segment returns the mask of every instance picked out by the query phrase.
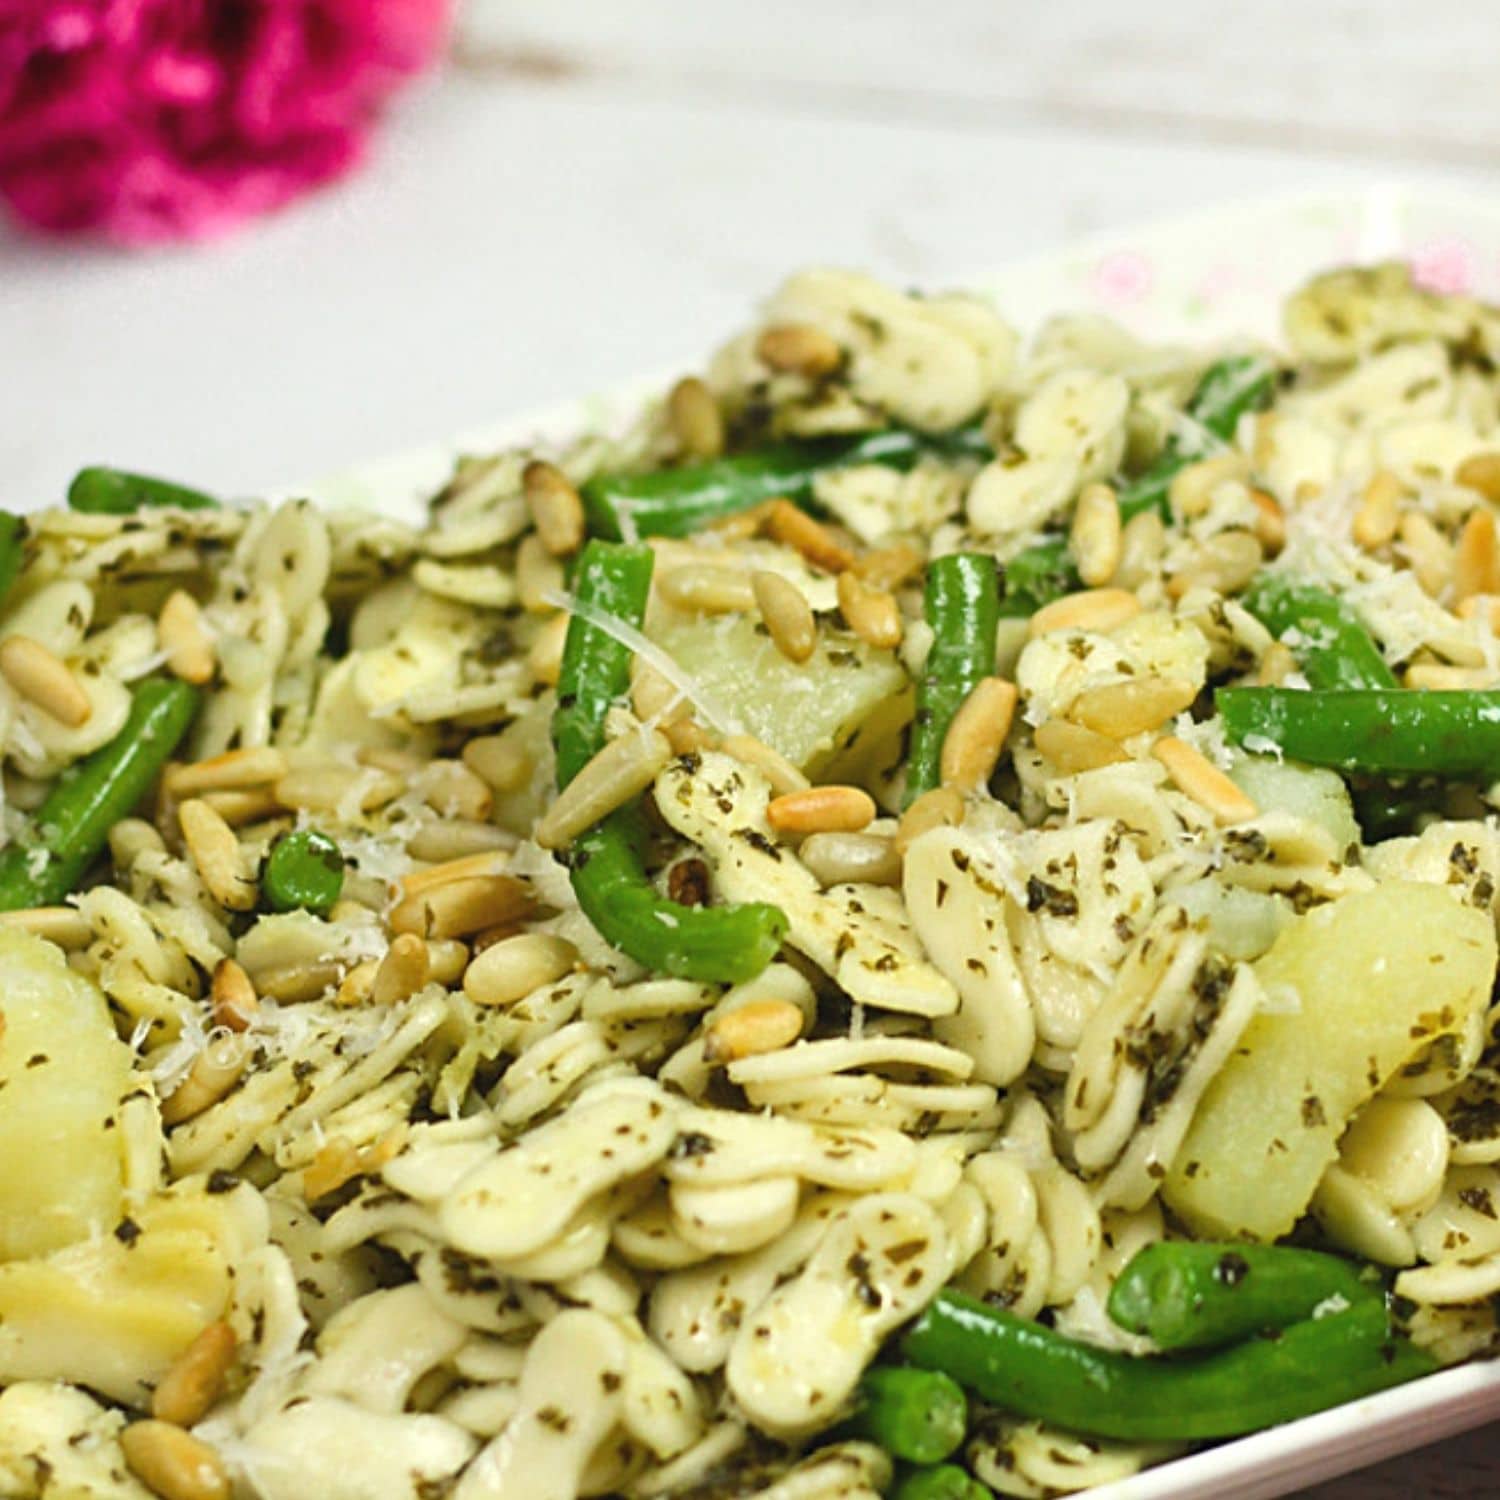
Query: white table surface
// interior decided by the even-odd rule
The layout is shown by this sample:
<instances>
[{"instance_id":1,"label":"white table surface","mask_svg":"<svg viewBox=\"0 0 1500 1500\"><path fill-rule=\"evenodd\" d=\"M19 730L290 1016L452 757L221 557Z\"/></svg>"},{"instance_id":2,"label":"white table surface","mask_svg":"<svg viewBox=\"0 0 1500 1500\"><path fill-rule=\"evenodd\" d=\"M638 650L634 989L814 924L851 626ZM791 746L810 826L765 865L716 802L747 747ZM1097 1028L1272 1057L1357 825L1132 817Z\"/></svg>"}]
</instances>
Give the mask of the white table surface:
<instances>
[{"instance_id":1,"label":"white table surface","mask_svg":"<svg viewBox=\"0 0 1500 1500\"><path fill-rule=\"evenodd\" d=\"M473 0L449 71L404 102L366 172L341 189L214 246L142 256L38 243L0 229L0 506L24 509L56 500L74 469L93 460L157 470L238 494L307 477L705 353L788 268L812 260L852 263L901 280L937 284L1080 235L1238 196L1406 176L1490 186L1500 119L1490 7L1458 0L1266 0L1234 8L1177 1L1123 8L1097 0L820 0ZM1304 1493L1306 1500L1476 1495L1494 1489L1500 1469L1483 1432Z\"/></svg>"}]
</instances>

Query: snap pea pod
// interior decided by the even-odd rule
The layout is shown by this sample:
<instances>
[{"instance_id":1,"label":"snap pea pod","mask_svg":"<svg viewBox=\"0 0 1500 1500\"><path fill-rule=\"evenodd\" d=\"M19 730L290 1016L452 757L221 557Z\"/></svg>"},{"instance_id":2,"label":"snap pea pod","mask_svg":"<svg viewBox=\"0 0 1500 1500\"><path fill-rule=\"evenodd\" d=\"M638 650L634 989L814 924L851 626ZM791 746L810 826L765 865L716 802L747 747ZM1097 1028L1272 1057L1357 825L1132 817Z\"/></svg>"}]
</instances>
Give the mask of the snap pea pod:
<instances>
[{"instance_id":1,"label":"snap pea pod","mask_svg":"<svg viewBox=\"0 0 1500 1500\"><path fill-rule=\"evenodd\" d=\"M1458 778L1500 776L1500 691L1334 690L1313 693L1278 687L1244 687L1219 690L1215 702L1230 739L1262 750L1270 745L1293 759L1346 772L1364 772L1390 776L1434 774Z\"/></svg>"},{"instance_id":2,"label":"snap pea pod","mask_svg":"<svg viewBox=\"0 0 1500 1500\"><path fill-rule=\"evenodd\" d=\"M857 1407L847 1426L850 1434L876 1443L896 1458L919 1464L935 1464L946 1458L962 1443L967 1429L968 1403L962 1388L943 1372L902 1366L876 1366L865 1372L856 1395Z\"/></svg>"},{"instance_id":3,"label":"snap pea pod","mask_svg":"<svg viewBox=\"0 0 1500 1500\"><path fill-rule=\"evenodd\" d=\"M902 1355L913 1363L943 1370L989 1403L1084 1434L1129 1440L1190 1441L1228 1437L1261 1430L1374 1392L1430 1372L1435 1363L1406 1340L1391 1333L1383 1300L1370 1298L1325 1318L1301 1320L1272 1337L1250 1339L1210 1353L1142 1358L1125 1355L1066 1338L1053 1330L945 1289L901 1341Z\"/></svg>"},{"instance_id":4,"label":"snap pea pod","mask_svg":"<svg viewBox=\"0 0 1500 1500\"><path fill-rule=\"evenodd\" d=\"M0 910L16 910L57 904L70 894L104 846L110 828L135 808L190 726L200 698L196 689L178 680L150 679L137 686L125 725L112 740L66 771L32 818L34 837L13 844L0 855Z\"/></svg>"},{"instance_id":5,"label":"snap pea pod","mask_svg":"<svg viewBox=\"0 0 1500 1500\"><path fill-rule=\"evenodd\" d=\"M72 480L68 493L68 506L75 511L98 514L127 514L142 508L174 508L188 510L218 508L219 501L202 492L173 482L102 466L84 468Z\"/></svg>"},{"instance_id":6,"label":"snap pea pod","mask_svg":"<svg viewBox=\"0 0 1500 1500\"><path fill-rule=\"evenodd\" d=\"M891 1494L891 1500L993 1500L992 1491L955 1463L913 1469L900 1479Z\"/></svg>"},{"instance_id":7,"label":"snap pea pod","mask_svg":"<svg viewBox=\"0 0 1500 1500\"><path fill-rule=\"evenodd\" d=\"M1301 671L1314 689L1356 689L1395 688L1398 682L1369 631L1363 626L1354 610L1330 592L1271 573L1261 573L1241 598L1241 603L1279 638L1295 630L1298 638L1292 649Z\"/></svg>"},{"instance_id":8,"label":"snap pea pod","mask_svg":"<svg viewBox=\"0 0 1500 1500\"><path fill-rule=\"evenodd\" d=\"M272 911L281 912L303 909L324 914L338 901L344 883L345 860L336 842L315 829L299 829L284 835L276 840L267 856L260 880L263 899Z\"/></svg>"},{"instance_id":9,"label":"snap pea pod","mask_svg":"<svg viewBox=\"0 0 1500 1500\"><path fill-rule=\"evenodd\" d=\"M650 883L643 864L648 832L639 804L618 809L574 841L567 856L572 886L585 913L608 942L654 971L704 982L741 982L760 972L778 951L788 923L780 908L762 903L710 908L684 906L661 897ZM605 715L612 702L629 688L630 648L579 612L569 622L552 731L561 789L603 745ZM649 548L595 541L585 547L575 577L575 598L593 614L604 613L638 629L644 612L654 558Z\"/></svg>"},{"instance_id":10,"label":"snap pea pod","mask_svg":"<svg viewBox=\"0 0 1500 1500\"><path fill-rule=\"evenodd\" d=\"M905 795L907 803L939 784L942 744L954 715L976 683L994 673L999 604L998 576L994 559L984 553L955 553L934 560L928 567L924 590L924 614L934 636L917 692L917 705L912 728Z\"/></svg>"},{"instance_id":11,"label":"snap pea pod","mask_svg":"<svg viewBox=\"0 0 1500 1500\"><path fill-rule=\"evenodd\" d=\"M779 442L742 454L646 473L615 473L595 476L579 487L591 535L617 540L624 535L684 537L715 521L773 498L807 499L820 472L872 463L904 471L925 455L990 457L992 453L976 425L934 436L896 428L847 438Z\"/></svg>"},{"instance_id":12,"label":"snap pea pod","mask_svg":"<svg viewBox=\"0 0 1500 1500\"><path fill-rule=\"evenodd\" d=\"M1233 356L1214 363L1203 375L1185 409L1187 421L1223 444L1232 439L1243 414L1266 407L1274 391L1275 370L1257 356ZM1009 615L1030 615L1048 602L1080 587L1066 539L1056 538L1027 549L1006 563L1004 612ZM1177 472L1203 455L1200 442L1174 435L1146 471L1117 488L1121 519L1127 522L1145 511L1154 510L1166 518L1169 486Z\"/></svg>"},{"instance_id":13,"label":"snap pea pod","mask_svg":"<svg viewBox=\"0 0 1500 1500\"><path fill-rule=\"evenodd\" d=\"M1355 1265L1337 1256L1289 1247L1175 1241L1150 1244L1133 1256L1111 1288L1106 1309L1114 1323L1131 1333L1148 1336L1163 1350L1211 1348L1234 1343L1268 1329L1281 1329L1312 1315L1315 1309L1339 1299L1347 1306L1382 1296L1379 1283L1365 1280Z\"/></svg>"},{"instance_id":14,"label":"snap pea pod","mask_svg":"<svg viewBox=\"0 0 1500 1500\"><path fill-rule=\"evenodd\" d=\"M7 597L19 574L24 560L24 541L27 533L24 521L20 517L0 510L0 604Z\"/></svg>"}]
</instances>

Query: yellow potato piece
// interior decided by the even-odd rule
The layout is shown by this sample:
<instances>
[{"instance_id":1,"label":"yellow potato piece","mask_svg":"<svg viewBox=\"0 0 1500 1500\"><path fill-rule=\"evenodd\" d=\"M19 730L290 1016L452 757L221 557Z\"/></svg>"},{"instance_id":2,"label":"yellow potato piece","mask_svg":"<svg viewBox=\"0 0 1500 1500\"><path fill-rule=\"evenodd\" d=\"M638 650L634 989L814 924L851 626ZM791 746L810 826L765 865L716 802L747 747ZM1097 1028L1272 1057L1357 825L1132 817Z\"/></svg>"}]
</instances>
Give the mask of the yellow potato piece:
<instances>
[{"instance_id":1,"label":"yellow potato piece","mask_svg":"<svg viewBox=\"0 0 1500 1500\"><path fill-rule=\"evenodd\" d=\"M1496 939L1491 919L1435 885L1394 882L1315 909L1291 925L1253 967L1271 997L1298 1000L1296 1011L1258 1015L1203 1098L1162 1191L1169 1205L1200 1235L1270 1241L1288 1232L1306 1210L1350 1118L1399 1068L1440 1035L1462 1033L1470 1016L1488 1003L1496 966Z\"/></svg>"},{"instance_id":2,"label":"yellow potato piece","mask_svg":"<svg viewBox=\"0 0 1500 1500\"><path fill-rule=\"evenodd\" d=\"M265 1213L259 1197L248 1187L213 1196L192 1185L156 1197L104 1235L66 1247L46 1258L0 1265L0 1382L58 1379L82 1385L129 1405L147 1406L152 1386L206 1324L224 1315L230 1297L233 1266L265 1239Z\"/></svg>"},{"instance_id":3,"label":"yellow potato piece","mask_svg":"<svg viewBox=\"0 0 1500 1500\"><path fill-rule=\"evenodd\" d=\"M5 1024L0 1039L0 1261L41 1254L114 1227L120 1218L123 1195L123 1148L117 1119L120 1101L131 1085L132 1053L118 1038L101 992L88 980L70 970L58 947L9 927L0 931L0 1014Z\"/></svg>"}]
</instances>

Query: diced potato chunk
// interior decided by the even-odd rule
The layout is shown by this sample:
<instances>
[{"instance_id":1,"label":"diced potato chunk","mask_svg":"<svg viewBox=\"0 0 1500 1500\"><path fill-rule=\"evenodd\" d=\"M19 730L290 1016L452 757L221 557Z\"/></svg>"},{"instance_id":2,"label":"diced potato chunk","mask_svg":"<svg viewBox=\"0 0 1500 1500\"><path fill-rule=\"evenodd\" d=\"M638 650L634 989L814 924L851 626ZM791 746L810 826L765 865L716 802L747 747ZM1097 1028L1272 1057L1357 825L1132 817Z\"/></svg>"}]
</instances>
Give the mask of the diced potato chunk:
<instances>
[{"instance_id":1,"label":"diced potato chunk","mask_svg":"<svg viewBox=\"0 0 1500 1500\"><path fill-rule=\"evenodd\" d=\"M123 1199L123 1152L117 1119L120 1100L129 1088L133 1057L117 1035L101 993L90 981L70 971L59 948L8 927L0 931L0 971L6 976L0 1000L4 1026L0 1039L0 1261L42 1254L117 1225Z\"/></svg>"},{"instance_id":2,"label":"diced potato chunk","mask_svg":"<svg viewBox=\"0 0 1500 1500\"><path fill-rule=\"evenodd\" d=\"M852 636L824 629L816 653L802 665L785 658L749 615L692 616L662 611L652 627L651 635L709 697L746 730L814 777L856 773L843 768L866 763L868 748L888 743L912 717L913 698L906 672L893 652L873 649Z\"/></svg>"},{"instance_id":3,"label":"diced potato chunk","mask_svg":"<svg viewBox=\"0 0 1500 1500\"><path fill-rule=\"evenodd\" d=\"M1496 968L1496 939L1490 917L1456 902L1439 886L1395 881L1315 909L1288 927L1254 967L1262 986L1279 1002L1295 997L1297 1009L1259 1014L1205 1095L1163 1189L1168 1204L1200 1235L1271 1240L1286 1233L1306 1210L1350 1118L1397 1070L1438 1036L1463 1032L1472 1015L1487 1004Z\"/></svg>"}]
</instances>

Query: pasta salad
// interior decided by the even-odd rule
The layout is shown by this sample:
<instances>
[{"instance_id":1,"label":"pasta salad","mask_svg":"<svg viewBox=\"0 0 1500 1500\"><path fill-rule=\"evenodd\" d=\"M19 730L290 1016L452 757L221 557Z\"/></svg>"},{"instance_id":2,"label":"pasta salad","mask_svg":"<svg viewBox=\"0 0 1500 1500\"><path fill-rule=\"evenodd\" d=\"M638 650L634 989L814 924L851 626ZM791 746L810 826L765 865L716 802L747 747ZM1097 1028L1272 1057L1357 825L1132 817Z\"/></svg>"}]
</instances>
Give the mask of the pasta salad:
<instances>
[{"instance_id":1,"label":"pasta salad","mask_svg":"<svg viewBox=\"0 0 1500 1500\"><path fill-rule=\"evenodd\" d=\"M841 270L793 275L750 327L613 437L462 458L420 527L295 501L230 506L181 484L95 467L77 475L65 506L0 520L0 1495L17 1500L573 1500L577 1496L944 1500L1065 1495L1496 1350L1500 1257L1500 1048L1492 1026L1500 872L1500 310L1423 290L1390 265L1330 271L1287 300L1284 348L1155 346L1096 315L1055 318L1025 343L983 298L903 293Z\"/></svg>"}]
</instances>

